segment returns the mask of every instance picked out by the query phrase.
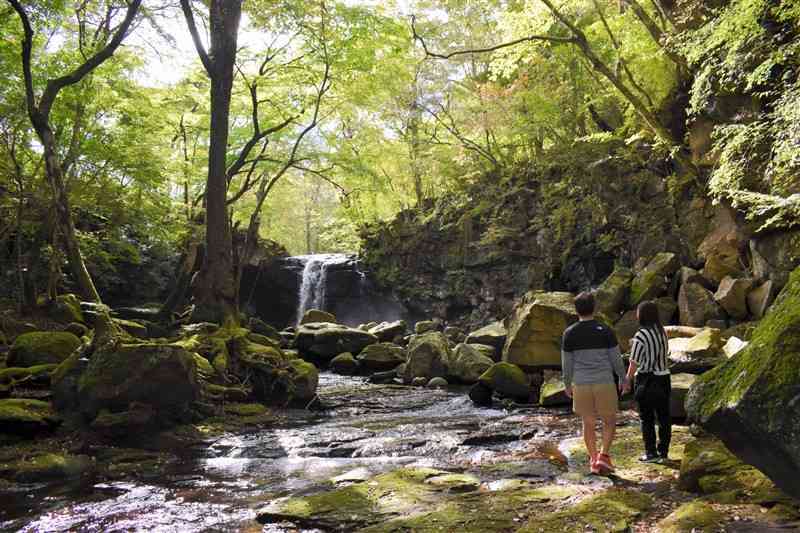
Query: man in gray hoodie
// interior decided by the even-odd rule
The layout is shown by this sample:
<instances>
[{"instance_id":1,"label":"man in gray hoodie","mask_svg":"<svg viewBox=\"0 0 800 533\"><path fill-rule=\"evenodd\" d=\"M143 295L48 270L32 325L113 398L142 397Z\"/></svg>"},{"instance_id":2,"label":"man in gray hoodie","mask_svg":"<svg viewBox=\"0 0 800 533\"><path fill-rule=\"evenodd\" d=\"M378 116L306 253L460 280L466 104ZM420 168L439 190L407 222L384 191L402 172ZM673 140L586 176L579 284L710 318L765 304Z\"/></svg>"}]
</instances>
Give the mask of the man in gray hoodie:
<instances>
[{"instance_id":1,"label":"man in gray hoodie","mask_svg":"<svg viewBox=\"0 0 800 533\"><path fill-rule=\"evenodd\" d=\"M614 438L618 405L617 390L622 391L626 381L626 374L615 334L611 329L594 319L595 301L591 292L583 292L575 298L575 308L580 320L567 328L562 337L562 368L566 394L573 399L573 411L582 417L584 439L590 459L591 472L597 474L613 472L614 468L610 455L610 449ZM602 419L602 446L598 453L596 442L595 425L597 418ZM615 385L614 374L619 377L619 385Z\"/></svg>"}]
</instances>

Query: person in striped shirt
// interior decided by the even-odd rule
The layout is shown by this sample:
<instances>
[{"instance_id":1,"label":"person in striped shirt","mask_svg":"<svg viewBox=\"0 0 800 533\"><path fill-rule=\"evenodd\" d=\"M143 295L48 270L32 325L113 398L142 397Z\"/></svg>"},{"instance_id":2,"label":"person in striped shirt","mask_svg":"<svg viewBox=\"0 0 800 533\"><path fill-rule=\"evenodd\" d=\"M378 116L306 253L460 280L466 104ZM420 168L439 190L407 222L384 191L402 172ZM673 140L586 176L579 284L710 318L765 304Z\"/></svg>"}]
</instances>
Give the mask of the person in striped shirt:
<instances>
[{"instance_id":1,"label":"person in striped shirt","mask_svg":"<svg viewBox=\"0 0 800 533\"><path fill-rule=\"evenodd\" d=\"M637 307L637 315L640 327L631 341L631 357L627 374L627 384L635 376L634 396L638 404L645 450L645 454L639 459L644 462L667 460L671 436L671 419L670 406L671 382L668 361L669 350L668 339L660 320L657 305L652 301L644 301ZM657 418L659 428L657 445L655 423Z\"/></svg>"}]
</instances>

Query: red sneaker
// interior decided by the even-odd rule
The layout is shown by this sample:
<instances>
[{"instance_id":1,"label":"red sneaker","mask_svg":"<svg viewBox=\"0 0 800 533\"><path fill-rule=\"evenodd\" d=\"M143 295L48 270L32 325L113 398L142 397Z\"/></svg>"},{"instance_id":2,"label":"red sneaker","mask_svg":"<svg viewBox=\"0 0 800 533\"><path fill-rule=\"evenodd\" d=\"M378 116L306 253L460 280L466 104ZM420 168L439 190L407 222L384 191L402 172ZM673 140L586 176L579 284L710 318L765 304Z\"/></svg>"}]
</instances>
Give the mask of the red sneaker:
<instances>
[{"instance_id":1,"label":"red sneaker","mask_svg":"<svg viewBox=\"0 0 800 533\"><path fill-rule=\"evenodd\" d=\"M599 453L595 462L595 463L600 470L612 473L615 469L609 455L604 453Z\"/></svg>"},{"instance_id":2,"label":"red sneaker","mask_svg":"<svg viewBox=\"0 0 800 533\"><path fill-rule=\"evenodd\" d=\"M590 455L590 472L593 474L597 475L601 474L601 469L597 464L597 453Z\"/></svg>"}]
</instances>

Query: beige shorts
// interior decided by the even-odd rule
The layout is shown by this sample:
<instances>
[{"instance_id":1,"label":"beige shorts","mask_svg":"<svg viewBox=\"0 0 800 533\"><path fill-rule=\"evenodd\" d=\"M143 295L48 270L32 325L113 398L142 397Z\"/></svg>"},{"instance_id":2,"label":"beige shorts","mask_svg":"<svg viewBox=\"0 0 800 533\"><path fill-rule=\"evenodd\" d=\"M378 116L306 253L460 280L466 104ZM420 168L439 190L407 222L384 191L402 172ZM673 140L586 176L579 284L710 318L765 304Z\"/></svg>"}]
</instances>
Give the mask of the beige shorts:
<instances>
[{"instance_id":1,"label":"beige shorts","mask_svg":"<svg viewBox=\"0 0 800 533\"><path fill-rule=\"evenodd\" d=\"M618 399L616 387L613 383L608 384L597 384L573 385L573 409L575 413L581 416L597 416L601 417L615 415L618 410Z\"/></svg>"}]
</instances>

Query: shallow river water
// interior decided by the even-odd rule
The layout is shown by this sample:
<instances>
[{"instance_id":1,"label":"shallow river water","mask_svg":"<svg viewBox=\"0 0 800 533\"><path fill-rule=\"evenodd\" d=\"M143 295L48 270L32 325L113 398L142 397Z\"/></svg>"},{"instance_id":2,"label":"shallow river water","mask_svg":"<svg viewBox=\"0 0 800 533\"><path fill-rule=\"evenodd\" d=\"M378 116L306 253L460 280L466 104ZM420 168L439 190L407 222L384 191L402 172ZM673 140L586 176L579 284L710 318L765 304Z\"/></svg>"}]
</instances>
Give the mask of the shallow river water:
<instances>
[{"instance_id":1,"label":"shallow river water","mask_svg":"<svg viewBox=\"0 0 800 533\"><path fill-rule=\"evenodd\" d=\"M557 443L577 432L573 420L563 411L531 409L475 408L463 390L433 390L369 384L362 379L323 374L320 379L319 395L327 409L321 412L289 411L284 422L270 428L247 434L226 434L182 454L180 459L155 473L121 481L75 486L61 484L20 486L0 494L0 529L11 531L258 531L289 532L280 525L262 526L254 520L259 508L278 496L308 494L331 487L331 478L359 478L407 465L435 467L453 471L473 473L487 483L508 475L511 469L516 477L548 479L561 473L566 459L560 455ZM502 470L492 466L502 463Z\"/></svg>"}]
</instances>

